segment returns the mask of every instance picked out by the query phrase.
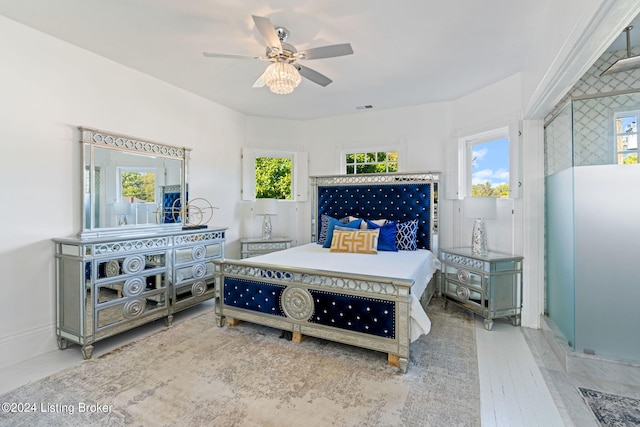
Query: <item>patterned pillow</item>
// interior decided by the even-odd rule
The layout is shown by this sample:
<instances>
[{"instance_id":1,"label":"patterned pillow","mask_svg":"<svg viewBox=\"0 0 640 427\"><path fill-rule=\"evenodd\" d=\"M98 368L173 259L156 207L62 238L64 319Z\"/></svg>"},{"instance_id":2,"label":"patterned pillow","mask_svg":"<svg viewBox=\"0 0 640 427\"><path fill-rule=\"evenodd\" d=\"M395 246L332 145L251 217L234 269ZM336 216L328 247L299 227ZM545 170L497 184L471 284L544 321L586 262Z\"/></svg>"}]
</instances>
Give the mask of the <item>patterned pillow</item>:
<instances>
[{"instance_id":1,"label":"patterned pillow","mask_svg":"<svg viewBox=\"0 0 640 427\"><path fill-rule=\"evenodd\" d=\"M361 219L349 222L345 224L341 221L331 217L329 217L327 230L326 234L326 238L323 245L323 248L330 248L333 236L334 230L336 226L341 226L353 229L358 229L362 221Z\"/></svg>"},{"instance_id":2,"label":"patterned pillow","mask_svg":"<svg viewBox=\"0 0 640 427\"><path fill-rule=\"evenodd\" d=\"M327 215L321 215L321 228L316 243L322 245L325 243L327 234L329 219L330 217Z\"/></svg>"},{"instance_id":3,"label":"patterned pillow","mask_svg":"<svg viewBox=\"0 0 640 427\"><path fill-rule=\"evenodd\" d=\"M398 250L406 250L413 251L417 250L417 236L418 220L412 220L406 222L397 224L396 244Z\"/></svg>"},{"instance_id":4,"label":"patterned pillow","mask_svg":"<svg viewBox=\"0 0 640 427\"><path fill-rule=\"evenodd\" d=\"M338 221L342 223L342 224L346 224L354 220L359 220L355 217L346 217L339 220L336 219L327 215L323 214L321 217L321 227L316 243L322 245L324 245L327 239L327 234L329 229L329 225L330 219Z\"/></svg>"},{"instance_id":5,"label":"patterned pillow","mask_svg":"<svg viewBox=\"0 0 640 427\"><path fill-rule=\"evenodd\" d=\"M330 248L330 252L345 252L367 254L377 254L377 249L379 233L378 229L374 230L356 230L350 231L334 230L332 242Z\"/></svg>"}]
</instances>

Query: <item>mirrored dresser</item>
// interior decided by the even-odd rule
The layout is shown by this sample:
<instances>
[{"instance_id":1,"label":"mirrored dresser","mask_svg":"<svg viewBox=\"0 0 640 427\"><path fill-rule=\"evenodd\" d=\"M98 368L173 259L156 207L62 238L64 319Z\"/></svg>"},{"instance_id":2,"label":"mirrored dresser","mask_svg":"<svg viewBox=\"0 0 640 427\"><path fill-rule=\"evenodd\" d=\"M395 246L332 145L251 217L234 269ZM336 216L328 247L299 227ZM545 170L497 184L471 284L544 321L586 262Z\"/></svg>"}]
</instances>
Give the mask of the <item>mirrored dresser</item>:
<instances>
[{"instance_id":1,"label":"mirrored dresser","mask_svg":"<svg viewBox=\"0 0 640 427\"><path fill-rule=\"evenodd\" d=\"M56 274L56 329L59 349L65 349L69 342L81 344L84 357L91 358L94 342L160 318L170 326L174 313L214 297L213 261L224 256L225 228L205 225L212 216L211 209L201 208L188 193L188 162L191 150L185 147L165 144L88 127L79 127L79 141L82 145L82 230L77 236L54 238Z\"/></svg>"},{"instance_id":2,"label":"mirrored dresser","mask_svg":"<svg viewBox=\"0 0 640 427\"><path fill-rule=\"evenodd\" d=\"M71 237L54 239L56 251L56 329L59 349L65 349L70 341L81 345L84 358L88 359L92 356L93 343L151 321L164 318L167 325L171 325L173 314L214 297L213 260L224 257L225 229L209 229L193 231L178 231L167 233L150 233L131 236L92 238Z\"/></svg>"}]
</instances>

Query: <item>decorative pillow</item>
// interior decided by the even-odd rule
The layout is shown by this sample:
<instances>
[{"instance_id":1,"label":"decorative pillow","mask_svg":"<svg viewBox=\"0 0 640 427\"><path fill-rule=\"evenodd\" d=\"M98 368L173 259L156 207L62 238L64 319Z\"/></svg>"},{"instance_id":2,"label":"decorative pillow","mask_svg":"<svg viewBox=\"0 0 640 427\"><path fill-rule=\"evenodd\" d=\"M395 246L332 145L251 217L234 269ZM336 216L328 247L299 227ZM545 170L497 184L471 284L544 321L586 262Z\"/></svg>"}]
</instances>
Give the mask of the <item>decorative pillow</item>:
<instances>
[{"instance_id":1,"label":"decorative pillow","mask_svg":"<svg viewBox=\"0 0 640 427\"><path fill-rule=\"evenodd\" d=\"M350 231L334 230L332 242L330 248L330 252L345 252L367 254L377 254L377 249L379 233L379 230L356 230Z\"/></svg>"},{"instance_id":2,"label":"decorative pillow","mask_svg":"<svg viewBox=\"0 0 640 427\"><path fill-rule=\"evenodd\" d=\"M334 228L337 226L342 226L353 229L358 229L362 221L361 219L356 220L345 224L339 220L328 216L328 225L327 227L326 238L323 244L323 248L330 248L333 236Z\"/></svg>"},{"instance_id":3,"label":"decorative pillow","mask_svg":"<svg viewBox=\"0 0 640 427\"><path fill-rule=\"evenodd\" d=\"M317 240L317 244L323 245L326 240L329 218L331 218L327 215L321 215L321 227Z\"/></svg>"},{"instance_id":4,"label":"decorative pillow","mask_svg":"<svg viewBox=\"0 0 640 427\"><path fill-rule=\"evenodd\" d=\"M389 222L383 225L378 225L375 221L371 221L367 220L366 223L367 225L367 229L379 230L379 236L377 249L381 251L398 251L396 242L397 234L397 226L396 222Z\"/></svg>"},{"instance_id":5,"label":"decorative pillow","mask_svg":"<svg viewBox=\"0 0 640 427\"><path fill-rule=\"evenodd\" d=\"M417 250L417 236L418 220L413 220L402 223L398 223L397 227L396 244L398 250L406 250L413 251Z\"/></svg>"},{"instance_id":6,"label":"decorative pillow","mask_svg":"<svg viewBox=\"0 0 640 427\"><path fill-rule=\"evenodd\" d=\"M387 219L377 219L375 220L366 220L366 224L369 225L369 223L372 223L378 226L382 226L386 224L387 223Z\"/></svg>"}]
</instances>

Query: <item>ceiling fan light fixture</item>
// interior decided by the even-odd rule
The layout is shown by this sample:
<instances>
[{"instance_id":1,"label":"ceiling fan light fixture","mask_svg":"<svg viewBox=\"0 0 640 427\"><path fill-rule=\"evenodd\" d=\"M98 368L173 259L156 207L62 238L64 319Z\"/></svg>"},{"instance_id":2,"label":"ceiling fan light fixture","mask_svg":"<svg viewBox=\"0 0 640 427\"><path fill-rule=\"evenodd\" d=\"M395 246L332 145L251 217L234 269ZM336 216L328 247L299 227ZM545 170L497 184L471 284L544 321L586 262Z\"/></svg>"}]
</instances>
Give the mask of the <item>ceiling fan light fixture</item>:
<instances>
[{"instance_id":1,"label":"ceiling fan light fixture","mask_svg":"<svg viewBox=\"0 0 640 427\"><path fill-rule=\"evenodd\" d=\"M289 94L301 83L301 77L297 69L292 64L285 62L280 61L271 63L261 78L273 93L280 94Z\"/></svg>"}]
</instances>

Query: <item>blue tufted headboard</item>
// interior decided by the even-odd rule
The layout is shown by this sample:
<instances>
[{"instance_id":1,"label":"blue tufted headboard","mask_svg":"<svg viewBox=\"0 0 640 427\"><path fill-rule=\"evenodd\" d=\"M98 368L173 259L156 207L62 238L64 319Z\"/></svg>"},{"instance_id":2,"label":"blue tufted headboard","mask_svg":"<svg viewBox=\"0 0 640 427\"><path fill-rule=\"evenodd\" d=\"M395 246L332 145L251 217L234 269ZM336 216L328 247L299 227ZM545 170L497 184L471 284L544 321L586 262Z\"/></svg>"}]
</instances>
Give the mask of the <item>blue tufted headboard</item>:
<instances>
[{"instance_id":1,"label":"blue tufted headboard","mask_svg":"<svg viewBox=\"0 0 640 427\"><path fill-rule=\"evenodd\" d=\"M439 172L427 172L427 173L347 175L310 177L313 188L314 206L312 213L312 242L319 235L322 215L328 215L338 219L350 216L368 219L386 219L401 222L418 219L417 245L422 249L431 249L433 238L437 233L437 214Z\"/></svg>"},{"instance_id":2,"label":"blue tufted headboard","mask_svg":"<svg viewBox=\"0 0 640 427\"><path fill-rule=\"evenodd\" d=\"M182 204L180 199L181 193L181 189L180 185L162 186L162 204L163 214L161 219L161 223L178 223L182 222L181 214ZM188 193L185 194L188 201Z\"/></svg>"}]
</instances>

